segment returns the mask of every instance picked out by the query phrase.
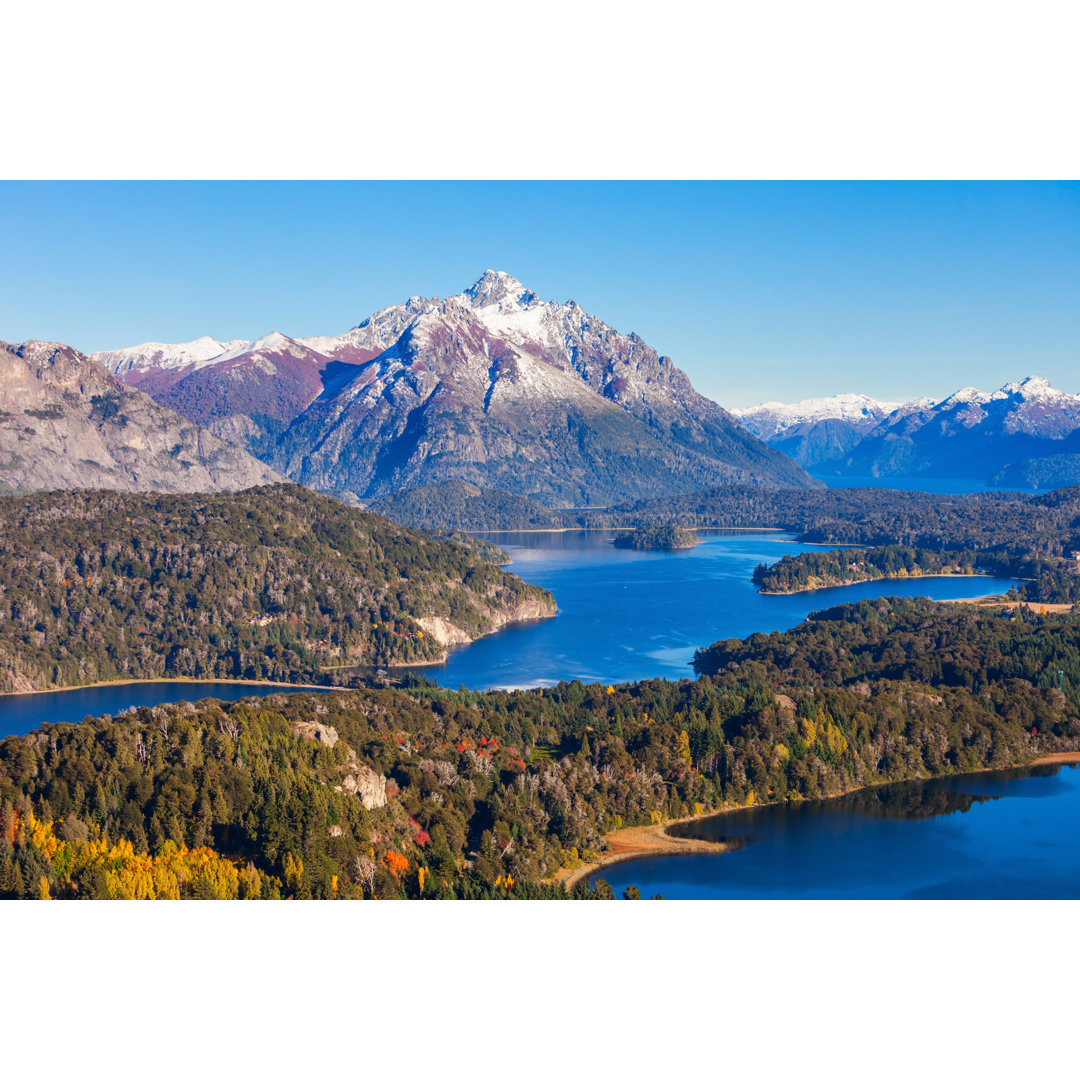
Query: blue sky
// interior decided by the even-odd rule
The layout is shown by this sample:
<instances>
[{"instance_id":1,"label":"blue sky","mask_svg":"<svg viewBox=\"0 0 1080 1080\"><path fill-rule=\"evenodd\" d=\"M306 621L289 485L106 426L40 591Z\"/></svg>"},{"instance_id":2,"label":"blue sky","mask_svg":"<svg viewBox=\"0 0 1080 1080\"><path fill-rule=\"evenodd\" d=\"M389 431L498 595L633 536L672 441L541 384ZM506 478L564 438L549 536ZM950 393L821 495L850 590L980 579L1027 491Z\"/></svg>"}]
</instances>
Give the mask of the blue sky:
<instances>
[{"instance_id":1,"label":"blue sky","mask_svg":"<svg viewBox=\"0 0 1080 1080\"><path fill-rule=\"evenodd\" d=\"M182 342L207 333L221 339L254 338L275 328L291 336L340 333L376 310L412 295L447 295L463 290L487 267L507 270L548 300L571 298L624 333L633 330L684 369L701 391L728 406L854 391L897 400L925 394L942 396L968 383L988 389L1028 374L1043 374L1063 390L1080 391L1080 185L1045 183L435 183L99 183L0 183L0 338L63 340L87 352L153 340Z\"/></svg>"}]
</instances>

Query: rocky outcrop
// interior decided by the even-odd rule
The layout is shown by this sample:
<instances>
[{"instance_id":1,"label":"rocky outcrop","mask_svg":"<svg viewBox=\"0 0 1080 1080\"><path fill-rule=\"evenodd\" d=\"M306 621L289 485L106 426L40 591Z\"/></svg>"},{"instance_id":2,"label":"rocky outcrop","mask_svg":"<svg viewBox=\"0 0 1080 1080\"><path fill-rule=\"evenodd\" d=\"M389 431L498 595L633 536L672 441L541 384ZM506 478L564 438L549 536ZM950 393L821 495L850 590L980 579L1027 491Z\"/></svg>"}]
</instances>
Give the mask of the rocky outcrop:
<instances>
[{"instance_id":1,"label":"rocky outcrop","mask_svg":"<svg viewBox=\"0 0 1080 1080\"><path fill-rule=\"evenodd\" d=\"M366 809L374 809L387 805L386 779L358 760L355 750L347 746L347 761L341 768L345 775L336 789L357 796ZM295 733L303 738L321 742L332 749L339 740L339 735L334 727L315 721L294 721L290 726Z\"/></svg>"},{"instance_id":2,"label":"rocky outcrop","mask_svg":"<svg viewBox=\"0 0 1080 1080\"><path fill-rule=\"evenodd\" d=\"M63 344L30 341L19 345L0 343L0 490L27 491L84 488L181 493L239 489L279 481L277 474L246 452L228 444L161 405L146 394L119 383L102 365Z\"/></svg>"},{"instance_id":3,"label":"rocky outcrop","mask_svg":"<svg viewBox=\"0 0 1080 1080\"><path fill-rule=\"evenodd\" d=\"M339 736L335 728L315 721L298 721L292 724L292 731L304 738L321 742L331 748L337 743Z\"/></svg>"},{"instance_id":4,"label":"rocky outcrop","mask_svg":"<svg viewBox=\"0 0 1080 1080\"><path fill-rule=\"evenodd\" d=\"M445 649L451 646L471 644L478 637L494 632L508 624L538 620L552 617L557 614L557 606L550 594L527 596L518 601L509 603L500 608L492 607L486 611L486 626L483 633L472 636L450 619L442 616L423 616L414 620L418 625ZM443 663L446 657L445 653L434 663Z\"/></svg>"},{"instance_id":5,"label":"rocky outcrop","mask_svg":"<svg viewBox=\"0 0 1080 1080\"><path fill-rule=\"evenodd\" d=\"M381 776L364 764L357 762L350 762L349 771L342 783L343 790L358 797L365 808L370 810L385 806L387 802L386 787L386 778Z\"/></svg>"}]
</instances>

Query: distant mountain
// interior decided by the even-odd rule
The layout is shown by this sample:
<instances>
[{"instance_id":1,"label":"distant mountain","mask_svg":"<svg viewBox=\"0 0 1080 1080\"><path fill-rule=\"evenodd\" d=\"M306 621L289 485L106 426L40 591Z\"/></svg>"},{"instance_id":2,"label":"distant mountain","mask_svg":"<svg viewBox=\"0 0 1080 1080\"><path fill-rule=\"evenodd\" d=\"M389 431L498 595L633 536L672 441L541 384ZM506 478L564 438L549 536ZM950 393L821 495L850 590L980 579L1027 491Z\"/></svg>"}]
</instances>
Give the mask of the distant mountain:
<instances>
[{"instance_id":1,"label":"distant mountain","mask_svg":"<svg viewBox=\"0 0 1080 1080\"><path fill-rule=\"evenodd\" d=\"M883 477L913 477L932 475L939 477L977 479L990 483L1041 482L1042 487L1074 482L1080 451L1080 397L1057 390L1043 378L1032 376L989 393L967 387L938 402L921 398L890 413L834 464L836 472L845 475Z\"/></svg>"},{"instance_id":2,"label":"distant mountain","mask_svg":"<svg viewBox=\"0 0 1080 1080\"><path fill-rule=\"evenodd\" d=\"M452 479L534 498L551 505L595 504L730 483L799 487L818 486L802 469L744 429L724 409L695 391L684 373L633 334L622 335L572 302L545 302L507 273L488 271L465 292L443 300L418 298L380 311L341 336L292 340L276 333L209 358L193 359L180 379L180 353L158 345L108 354L114 369L129 383L136 379L165 404L254 451L288 477L320 490L366 499Z\"/></svg>"},{"instance_id":3,"label":"distant mountain","mask_svg":"<svg viewBox=\"0 0 1080 1080\"><path fill-rule=\"evenodd\" d=\"M197 492L238 489L273 482L281 478L264 464L157 403L145 393L122 384L102 366L67 345L29 340L21 345L0 342L0 491L29 491L65 488L101 488L134 491Z\"/></svg>"},{"instance_id":4,"label":"distant mountain","mask_svg":"<svg viewBox=\"0 0 1080 1080\"><path fill-rule=\"evenodd\" d=\"M792 404L769 402L749 408L729 410L747 429L806 468L810 468L848 453L888 414L900 406L896 403L881 402L860 394L847 393L831 397L808 399Z\"/></svg>"},{"instance_id":5,"label":"distant mountain","mask_svg":"<svg viewBox=\"0 0 1080 1080\"><path fill-rule=\"evenodd\" d=\"M285 427L322 393L342 381L341 370L356 373L352 361L334 360L304 343L274 331L254 341L220 343L207 336L185 345L165 346L156 343L94 355L127 384L146 390L159 402L246 449L266 456Z\"/></svg>"}]
</instances>

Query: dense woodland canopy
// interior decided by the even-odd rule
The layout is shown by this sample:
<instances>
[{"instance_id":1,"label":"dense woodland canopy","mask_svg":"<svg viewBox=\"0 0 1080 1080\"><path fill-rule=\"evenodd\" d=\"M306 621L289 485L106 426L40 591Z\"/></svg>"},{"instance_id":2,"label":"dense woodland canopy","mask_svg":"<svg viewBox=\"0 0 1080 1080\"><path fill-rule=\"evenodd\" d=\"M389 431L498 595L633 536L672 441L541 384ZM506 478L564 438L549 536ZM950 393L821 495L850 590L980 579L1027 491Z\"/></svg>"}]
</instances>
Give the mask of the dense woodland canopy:
<instances>
[{"instance_id":1,"label":"dense woodland canopy","mask_svg":"<svg viewBox=\"0 0 1080 1080\"><path fill-rule=\"evenodd\" d=\"M885 781L1024 763L1045 752L1080 749L1080 616L1021 614L1015 621L965 607L889 598L825 611L794 630L716 644L698 655L699 680L654 680L612 688L575 682L544 690L478 693L442 690L419 681L407 689L369 689L135 709L122 716L57 725L0 742L0 890L6 896L528 897L560 895L552 876L603 850L605 833L614 828L769 801L815 798ZM385 779L386 805L367 807L347 782L362 767Z\"/></svg>"},{"instance_id":2,"label":"dense woodland canopy","mask_svg":"<svg viewBox=\"0 0 1080 1080\"><path fill-rule=\"evenodd\" d=\"M167 706L57 726L0 742L0 895L83 897L528 897L565 895L557 875L603 852L610 830L770 801L813 799L884 782L1024 763L1046 752L1080 749L1080 614L1012 614L888 597L820 612L792 631L716 643L695 657L698 680L653 680L617 687L571 683L536 691L454 693L415 679L397 689L360 687L334 693ZM481 633L501 609L547 596L505 574L492 561L499 553L428 538L293 486L223 496L150 497L81 492L0 500L0 521L10 542L0 554L0 652L6 673L61 684L129 674L311 678L338 657L411 658L433 649L414 620L439 613ZM881 492L724 492L721 501L704 495L695 515L683 507L683 525L767 525L866 543L893 528L886 545L794 556L759 574L759 583L798 588L811 576L906 573L989 567L1031 571L1024 592L1045 599L1075 592L1078 578L1060 557L1076 541L1078 491L1033 498L998 496L957 499ZM640 513L649 528L670 526L673 500L665 500L664 519ZM573 895L605 898L611 889L600 883Z\"/></svg>"},{"instance_id":3,"label":"dense woodland canopy","mask_svg":"<svg viewBox=\"0 0 1080 1080\"><path fill-rule=\"evenodd\" d=\"M640 526L631 532L617 536L613 542L616 547L633 550L646 551L673 551L693 548L699 542L697 536L692 532L669 524Z\"/></svg>"},{"instance_id":4,"label":"dense woodland canopy","mask_svg":"<svg viewBox=\"0 0 1080 1080\"><path fill-rule=\"evenodd\" d=\"M296 485L275 485L230 494L169 496L77 491L0 498L0 691L25 690L126 678L180 677L269 679L290 682L343 682L334 667L432 660L444 649L416 620L439 616L474 638L491 630L527 601L555 610L549 594L501 570L491 558L498 550L470 539L469 546L425 536Z\"/></svg>"},{"instance_id":5,"label":"dense woodland canopy","mask_svg":"<svg viewBox=\"0 0 1080 1080\"><path fill-rule=\"evenodd\" d=\"M490 488L482 488L465 481L447 481L440 484L414 487L385 496L371 503L369 509L413 528L430 529L444 528L458 530L519 530L561 528L567 525L561 514L530 498Z\"/></svg>"}]
</instances>

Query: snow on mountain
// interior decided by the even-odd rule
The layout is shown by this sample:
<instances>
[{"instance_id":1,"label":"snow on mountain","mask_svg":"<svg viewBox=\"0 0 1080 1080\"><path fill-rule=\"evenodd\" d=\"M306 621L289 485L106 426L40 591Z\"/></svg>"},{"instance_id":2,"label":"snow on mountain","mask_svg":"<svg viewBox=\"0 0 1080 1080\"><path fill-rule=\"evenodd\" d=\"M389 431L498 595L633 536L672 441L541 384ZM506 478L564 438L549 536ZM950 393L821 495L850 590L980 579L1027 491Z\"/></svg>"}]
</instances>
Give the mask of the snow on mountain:
<instances>
[{"instance_id":1,"label":"snow on mountain","mask_svg":"<svg viewBox=\"0 0 1080 1080\"><path fill-rule=\"evenodd\" d=\"M139 384L170 407L277 464L292 477L321 489L371 495L430 480L461 479L577 504L642 497L666 490L688 490L728 482L804 487L816 484L799 467L752 436L717 404L697 393L684 373L635 334L621 334L573 302L545 301L506 272L489 270L462 292L444 299L416 297L380 310L341 335L292 339L277 331L215 352L212 338L204 342L195 367L174 366L192 345L142 349L139 369L130 364L122 378Z\"/></svg>"},{"instance_id":2,"label":"snow on mountain","mask_svg":"<svg viewBox=\"0 0 1080 1080\"><path fill-rule=\"evenodd\" d=\"M144 371L152 368L165 369L191 368L193 370L220 359L226 352L248 343L240 341L221 342L207 335L193 341L177 344L149 342L140 345L92 354L90 358L104 364L111 373L122 377L131 372Z\"/></svg>"},{"instance_id":3,"label":"snow on mountain","mask_svg":"<svg viewBox=\"0 0 1080 1080\"><path fill-rule=\"evenodd\" d=\"M797 425L827 420L841 420L851 422L864 422L880 420L899 407L899 403L878 401L862 394L844 393L828 397L806 399L790 404L772 401L751 407L730 409L731 414L737 416L746 428L764 439L776 438Z\"/></svg>"}]
</instances>

